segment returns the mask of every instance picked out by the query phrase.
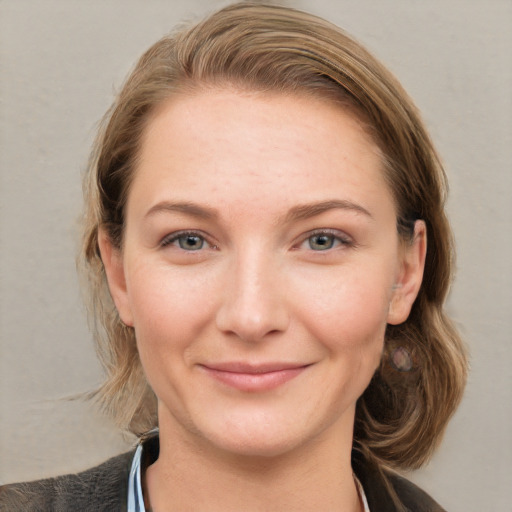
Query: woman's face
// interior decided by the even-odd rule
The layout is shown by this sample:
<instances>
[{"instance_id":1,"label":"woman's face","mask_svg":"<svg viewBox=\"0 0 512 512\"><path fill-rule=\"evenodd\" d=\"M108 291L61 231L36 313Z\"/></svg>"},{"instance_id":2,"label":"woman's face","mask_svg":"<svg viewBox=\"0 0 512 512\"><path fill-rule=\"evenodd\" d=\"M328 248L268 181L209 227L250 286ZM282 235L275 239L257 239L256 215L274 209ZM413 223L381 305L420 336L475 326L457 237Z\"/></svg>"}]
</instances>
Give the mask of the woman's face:
<instances>
[{"instance_id":1,"label":"woman's face","mask_svg":"<svg viewBox=\"0 0 512 512\"><path fill-rule=\"evenodd\" d=\"M306 96L215 90L174 98L161 106L148 124L136 173L128 196L123 250L117 253L103 234L100 243L112 293L123 321L134 327L144 371L159 400L160 429L208 446L238 454L275 455L330 435L351 439L356 401L366 387L380 361L386 324L405 321L421 279L424 236L420 226L419 241L405 248L397 236L395 205L382 173L379 151L354 118L335 105Z\"/></svg>"}]
</instances>

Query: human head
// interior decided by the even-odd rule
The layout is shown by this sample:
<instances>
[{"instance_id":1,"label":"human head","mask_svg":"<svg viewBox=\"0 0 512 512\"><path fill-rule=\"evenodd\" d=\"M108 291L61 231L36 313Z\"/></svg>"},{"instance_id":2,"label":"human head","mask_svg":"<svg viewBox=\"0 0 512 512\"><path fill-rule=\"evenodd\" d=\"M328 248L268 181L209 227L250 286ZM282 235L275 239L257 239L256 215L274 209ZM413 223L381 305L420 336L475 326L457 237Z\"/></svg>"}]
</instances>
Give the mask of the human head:
<instances>
[{"instance_id":1,"label":"human head","mask_svg":"<svg viewBox=\"0 0 512 512\"><path fill-rule=\"evenodd\" d=\"M156 425L156 401L145 380L138 357L133 330L122 324L110 297L98 247L98 229L104 229L115 247L122 248L125 205L145 126L157 106L174 95L227 85L245 90L308 94L338 103L359 120L377 143L383 155L383 171L396 203L397 229L405 244L410 242L415 220L422 219L427 226L428 248L423 283L408 320L401 325L388 327L382 363L369 387L358 402L354 439L366 451L388 465L405 468L418 466L428 458L460 398L465 378L465 359L460 340L442 310L452 273L452 239L444 208L446 181L442 166L414 105L392 75L360 45L336 27L316 17L287 8L268 5L242 3L227 7L194 26L180 30L156 43L141 58L106 117L96 142L85 182L86 210L82 259L92 300L95 332L100 356L107 372L107 380L98 395L121 425L137 433ZM389 364L389 354L401 346L412 356L413 368L407 372L399 372Z\"/></svg>"}]
</instances>

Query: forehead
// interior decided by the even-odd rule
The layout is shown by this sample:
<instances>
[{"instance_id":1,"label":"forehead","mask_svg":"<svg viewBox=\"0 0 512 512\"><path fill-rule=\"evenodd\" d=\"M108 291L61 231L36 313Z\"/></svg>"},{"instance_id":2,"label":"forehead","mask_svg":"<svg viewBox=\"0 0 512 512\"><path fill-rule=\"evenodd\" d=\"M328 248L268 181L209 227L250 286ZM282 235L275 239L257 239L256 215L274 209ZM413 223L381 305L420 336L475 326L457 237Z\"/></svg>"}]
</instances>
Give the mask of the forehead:
<instances>
[{"instance_id":1,"label":"forehead","mask_svg":"<svg viewBox=\"0 0 512 512\"><path fill-rule=\"evenodd\" d=\"M149 145L153 150L161 142L170 149L184 149L187 144L200 141L208 145L229 138L234 144L245 138L247 152L259 144L264 145L271 151L277 151L281 148L290 151L289 141L296 140L295 150L309 153L321 159L322 148L317 146L318 139L324 139L326 144L335 140L339 150L350 149L353 153L361 149L367 154L382 157L380 149L371 134L371 128L354 105L337 101L330 96L319 96L308 90L295 92L255 91L226 86L221 88L207 88L178 93L157 105L146 124L142 140L142 159L150 157ZM205 146L196 147L196 152Z\"/></svg>"},{"instance_id":2,"label":"forehead","mask_svg":"<svg viewBox=\"0 0 512 512\"><path fill-rule=\"evenodd\" d=\"M323 199L335 189L337 194L363 196L368 193L388 193L382 170L380 150L357 117L333 102L313 97L309 94L259 93L227 89L212 89L190 94L178 95L162 103L149 120L144 135L133 185L149 192L152 182L158 182L160 190L153 190L154 194L193 194L219 200L226 200L230 197L262 204L262 194L271 194L284 204L307 195L310 200Z\"/></svg>"}]
</instances>

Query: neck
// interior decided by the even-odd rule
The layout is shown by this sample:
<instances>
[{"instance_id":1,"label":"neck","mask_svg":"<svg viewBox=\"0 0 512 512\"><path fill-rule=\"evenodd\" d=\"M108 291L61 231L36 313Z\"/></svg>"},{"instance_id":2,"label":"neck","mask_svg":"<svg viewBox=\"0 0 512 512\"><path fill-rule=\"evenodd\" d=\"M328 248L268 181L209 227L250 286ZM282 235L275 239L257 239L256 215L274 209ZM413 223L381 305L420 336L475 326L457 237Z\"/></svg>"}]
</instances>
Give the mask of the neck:
<instances>
[{"instance_id":1,"label":"neck","mask_svg":"<svg viewBox=\"0 0 512 512\"><path fill-rule=\"evenodd\" d=\"M290 450L283 454L270 457L227 454L207 446L201 439L185 440L161 421L160 430L160 452L158 460L147 469L145 477L145 496L149 508L156 512L169 512L187 510L207 510L214 512L277 510L298 510L302 511L335 510L354 512L361 510L358 493L354 482L350 458L352 443L352 431L348 437L338 432L326 431L306 445Z\"/></svg>"}]
</instances>

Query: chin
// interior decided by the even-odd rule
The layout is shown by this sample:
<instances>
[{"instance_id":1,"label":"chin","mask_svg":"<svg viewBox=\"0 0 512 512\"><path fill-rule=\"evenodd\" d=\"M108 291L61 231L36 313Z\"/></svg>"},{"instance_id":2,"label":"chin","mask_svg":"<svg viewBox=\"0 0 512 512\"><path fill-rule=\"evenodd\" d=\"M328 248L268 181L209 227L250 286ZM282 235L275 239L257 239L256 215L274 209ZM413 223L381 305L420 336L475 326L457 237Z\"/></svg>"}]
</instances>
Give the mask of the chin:
<instances>
[{"instance_id":1,"label":"chin","mask_svg":"<svg viewBox=\"0 0 512 512\"><path fill-rule=\"evenodd\" d=\"M204 438L208 440L211 445L215 446L223 452L242 457L251 457L274 458L290 453L303 446L318 435L311 423L307 424L299 420L293 421L287 421L282 418L250 418L236 419L232 417L216 426L221 428L204 429L202 433Z\"/></svg>"},{"instance_id":2,"label":"chin","mask_svg":"<svg viewBox=\"0 0 512 512\"><path fill-rule=\"evenodd\" d=\"M292 452L302 444L299 440L293 440L288 437L280 437L280 438L268 436L248 435L250 436L234 436L227 439L220 439L212 440L215 445L221 450L226 453L236 457L253 459L261 458L266 459L280 457Z\"/></svg>"}]
</instances>

